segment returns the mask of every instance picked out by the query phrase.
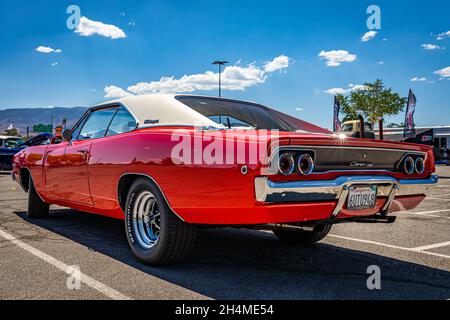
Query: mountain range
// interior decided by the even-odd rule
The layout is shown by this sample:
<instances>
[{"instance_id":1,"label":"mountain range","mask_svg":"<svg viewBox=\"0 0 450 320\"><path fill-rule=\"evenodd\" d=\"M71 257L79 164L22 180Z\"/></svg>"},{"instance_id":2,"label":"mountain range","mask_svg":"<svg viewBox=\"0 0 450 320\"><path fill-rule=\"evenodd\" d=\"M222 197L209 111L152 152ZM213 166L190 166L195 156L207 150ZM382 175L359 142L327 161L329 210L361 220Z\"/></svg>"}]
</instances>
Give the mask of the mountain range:
<instances>
[{"instance_id":1,"label":"mountain range","mask_svg":"<svg viewBox=\"0 0 450 320\"><path fill-rule=\"evenodd\" d=\"M63 117L67 119L67 128L71 128L80 118L87 109L84 107L72 107L68 108L64 107L56 107L52 108L27 108L5 109L0 109L0 135L11 125L18 130L20 134L25 135L29 126L31 134L34 125L40 125L38 124L49 125L52 123L52 117L53 119L53 126L61 125Z\"/></svg>"}]
</instances>

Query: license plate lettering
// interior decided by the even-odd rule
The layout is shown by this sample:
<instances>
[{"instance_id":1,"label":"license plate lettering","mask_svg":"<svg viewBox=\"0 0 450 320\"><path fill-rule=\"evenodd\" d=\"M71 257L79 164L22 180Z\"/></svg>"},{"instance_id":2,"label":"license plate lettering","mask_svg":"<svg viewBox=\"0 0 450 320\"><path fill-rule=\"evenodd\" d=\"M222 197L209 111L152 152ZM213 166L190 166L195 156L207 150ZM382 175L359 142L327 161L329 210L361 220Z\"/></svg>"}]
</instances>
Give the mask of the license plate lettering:
<instances>
[{"instance_id":1,"label":"license plate lettering","mask_svg":"<svg viewBox=\"0 0 450 320\"><path fill-rule=\"evenodd\" d=\"M376 207L377 193L377 186L369 186L367 187L350 187L347 205L347 210L357 210L372 209Z\"/></svg>"}]
</instances>

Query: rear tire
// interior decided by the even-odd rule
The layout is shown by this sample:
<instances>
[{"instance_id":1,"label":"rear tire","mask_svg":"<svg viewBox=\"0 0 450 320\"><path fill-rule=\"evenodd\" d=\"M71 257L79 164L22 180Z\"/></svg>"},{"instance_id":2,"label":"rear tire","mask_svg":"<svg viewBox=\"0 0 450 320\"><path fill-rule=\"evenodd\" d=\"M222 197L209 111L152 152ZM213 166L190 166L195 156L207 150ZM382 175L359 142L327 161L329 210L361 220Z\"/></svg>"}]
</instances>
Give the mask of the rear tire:
<instances>
[{"instance_id":1,"label":"rear tire","mask_svg":"<svg viewBox=\"0 0 450 320\"><path fill-rule=\"evenodd\" d=\"M30 176L29 180L28 203L28 208L27 215L29 218L36 219L40 219L47 218L49 215L49 204L45 203L40 197L36 191L31 176Z\"/></svg>"},{"instance_id":2,"label":"rear tire","mask_svg":"<svg viewBox=\"0 0 450 320\"><path fill-rule=\"evenodd\" d=\"M278 239L284 243L291 245L310 245L318 242L322 240L327 236L331 229L332 225L318 225L312 231L302 230L296 231L276 230L272 231Z\"/></svg>"},{"instance_id":3,"label":"rear tire","mask_svg":"<svg viewBox=\"0 0 450 320\"><path fill-rule=\"evenodd\" d=\"M145 264L153 266L160 266L174 264L184 259L191 251L195 242L197 231L197 227L183 222L172 212L160 190L153 181L143 178L139 178L132 185L128 193L125 210L125 227L128 242L133 253L137 259Z\"/></svg>"}]
</instances>

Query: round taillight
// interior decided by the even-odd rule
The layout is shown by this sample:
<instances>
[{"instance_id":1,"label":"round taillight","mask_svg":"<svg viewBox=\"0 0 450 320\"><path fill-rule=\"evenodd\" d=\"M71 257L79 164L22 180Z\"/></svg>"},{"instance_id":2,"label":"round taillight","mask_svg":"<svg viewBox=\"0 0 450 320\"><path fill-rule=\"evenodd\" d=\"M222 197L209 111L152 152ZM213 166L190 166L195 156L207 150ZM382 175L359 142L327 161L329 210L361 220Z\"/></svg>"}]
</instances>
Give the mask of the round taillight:
<instances>
[{"instance_id":1,"label":"round taillight","mask_svg":"<svg viewBox=\"0 0 450 320\"><path fill-rule=\"evenodd\" d=\"M298 160L298 170L300 174L304 175L308 175L312 173L314 169L314 161L312 157L308 154L301 154Z\"/></svg>"},{"instance_id":2,"label":"round taillight","mask_svg":"<svg viewBox=\"0 0 450 320\"><path fill-rule=\"evenodd\" d=\"M281 155L279 159L278 166L279 172L284 175L289 175L293 173L295 169L295 163L294 159L292 155L288 153L285 153Z\"/></svg>"},{"instance_id":3,"label":"round taillight","mask_svg":"<svg viewBox=\"0 0 450 320\"><path fill-rule=\"evenodd\" d=\"M404 161L404 169L405 173L409 175L413 174L413 173L415 169L415 163L413 159L413 158L408 156Z\"/></svg>"},{"instance_id":4,"label":"round taillight","mask_svg":"<svg viewBox=\"0 0 450 320\"><path fill-rule=\"evenodd\" d=\"M420 175L424 173L425 169L425 164L423 158L419 157L418 157L415 162L415 169L416 173Z\"/></svg>"}]
</instances>

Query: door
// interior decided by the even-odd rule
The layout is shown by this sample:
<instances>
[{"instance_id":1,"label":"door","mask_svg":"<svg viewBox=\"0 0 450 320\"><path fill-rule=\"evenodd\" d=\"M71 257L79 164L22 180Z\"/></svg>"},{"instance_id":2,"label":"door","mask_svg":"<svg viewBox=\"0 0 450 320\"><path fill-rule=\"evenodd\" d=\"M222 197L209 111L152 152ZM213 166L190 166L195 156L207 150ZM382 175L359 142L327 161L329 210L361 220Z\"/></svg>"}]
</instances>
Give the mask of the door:
<instances>
[{"instance_id":1,"label":"door","mask_svg":"<svg viewBox=\"0 0 450 320\"><path fill-rule=\"evenodd\" d=\"M112 119L118 108L107 108L105 109L93 110L77 127L73 129L73 137L70 143L65 142L59 145L49 146L47 153L45 170L46 174L46 187L50 198L79 204L89 205L93 205L89 185L88 167L92 142L99 138L103 138Z\"/></svg>"},{"instance_id":2,"label":"door","mask_svg":"<svg viewBox=\"0 0 450 320\"><path fill-rule=\"evenodd\" d=\"M88 175L88 162L90 149L92 142L87 140L75 141L71 144L68 144L65 150L64 165L64 175L66 178L62 184L62 187L66 195L65 200L76 203L91 205L93 204L90 194Z\"/></svg>"}]
</instances>

